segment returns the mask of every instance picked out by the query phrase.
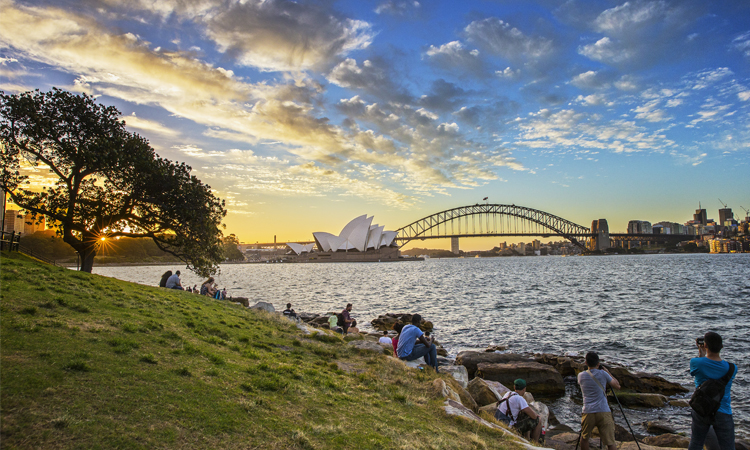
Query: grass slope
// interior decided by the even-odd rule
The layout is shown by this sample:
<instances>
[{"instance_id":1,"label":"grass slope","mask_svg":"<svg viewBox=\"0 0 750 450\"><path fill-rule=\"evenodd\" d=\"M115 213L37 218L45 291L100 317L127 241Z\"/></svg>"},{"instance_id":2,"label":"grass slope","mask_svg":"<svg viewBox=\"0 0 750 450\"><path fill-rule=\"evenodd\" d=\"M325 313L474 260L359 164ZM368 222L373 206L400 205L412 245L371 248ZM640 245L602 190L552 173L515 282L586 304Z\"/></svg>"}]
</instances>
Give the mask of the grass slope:
<instances>
[{"instance_id":1,"label":"grass slope","mask_svg":"<svg viewBox=\"0 0 750 450\"><path fill-rule=\"evenodd\" d=\"M359 352L340 338L322 333L306 337L289 320L187 293L154 288L43 264L18 254L3 253L0 262L0 373L1 431L2 448L84 448L88 449L141 448L395 449L434 449L514 448L518 446L499 433L458 418L446 416L440 408L442 402L431 389L435 373L406 369L401 363L381 354Z\"/></svg>"}]
</instances>

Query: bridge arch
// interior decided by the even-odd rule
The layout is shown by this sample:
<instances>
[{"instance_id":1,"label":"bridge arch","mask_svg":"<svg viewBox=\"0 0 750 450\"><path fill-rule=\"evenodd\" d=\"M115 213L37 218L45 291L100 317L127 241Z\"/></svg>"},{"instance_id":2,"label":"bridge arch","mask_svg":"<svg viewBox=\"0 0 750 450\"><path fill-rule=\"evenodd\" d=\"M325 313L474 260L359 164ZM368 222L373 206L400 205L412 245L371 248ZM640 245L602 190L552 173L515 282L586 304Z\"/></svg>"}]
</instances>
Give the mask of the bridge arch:
<instances>
[{"instance_id":1,"label":"bridge arch","mask_svg":"<svg viewBox=\"0 0 750 450\"><path fill-rule=\"evenodd\" d=\"M546 212L521 206L496 204L475 204L442 211L418 220L398 229L397 241L401 247L414 240L460 237L513 236L560 236L586 250L586 246L577 239L592 237L591 229ZM477 232L477 221L479 225L479 232Z\"/></svg>"}]
</instances>

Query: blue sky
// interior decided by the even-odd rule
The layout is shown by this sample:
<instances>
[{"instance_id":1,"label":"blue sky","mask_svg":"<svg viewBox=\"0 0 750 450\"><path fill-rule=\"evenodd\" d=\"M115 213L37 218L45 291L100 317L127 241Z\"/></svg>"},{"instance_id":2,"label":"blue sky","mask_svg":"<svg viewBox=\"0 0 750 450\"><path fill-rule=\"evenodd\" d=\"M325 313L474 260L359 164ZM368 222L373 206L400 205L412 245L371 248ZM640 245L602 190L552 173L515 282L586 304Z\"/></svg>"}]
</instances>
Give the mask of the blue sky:
<instances>
[{"instance_id":1,"label":"blue sky","mask_svg":"<svg viewBox=\"0 0 750 450\"><path fill-rule=\"evenodd\" d=\"M540 209L588 226L593 219L606 218L614 231L625 230L628 219L686 222L701 201L711 217L718 218L719 198L744 217L740 206L750 207L750 3L735 1L521 1L371 1L343 2L99 0L61 2L0 0L0 88L7 93L55 87L96 95L102 103L117 105L131 130L147 137L160 155L186 163L228 203L227 230L245 242L308 239L313 231L336 232L353 217L368 213L391 230L438 211L477 202L510 203ZM487 241L467 241L461 248L487 248Z\"/></svg>"}]
</instances>

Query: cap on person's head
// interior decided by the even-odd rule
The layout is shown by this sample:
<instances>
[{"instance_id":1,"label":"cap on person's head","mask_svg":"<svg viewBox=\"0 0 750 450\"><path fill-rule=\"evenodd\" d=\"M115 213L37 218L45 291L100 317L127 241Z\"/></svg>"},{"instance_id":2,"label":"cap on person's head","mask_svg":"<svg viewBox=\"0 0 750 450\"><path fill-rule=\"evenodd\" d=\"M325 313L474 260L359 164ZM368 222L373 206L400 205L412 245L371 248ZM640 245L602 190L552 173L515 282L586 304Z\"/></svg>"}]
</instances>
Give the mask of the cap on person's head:
<instances>
[{"instance_id":1,"label":"cap on person's head","mask_svg":"<svg viewBox=\"0 0 750 450\"><path fill-rule=\"evenodd\" d=\"M589 368L596 368L599 363L599 357L597 353L593 352L588 352L585 357L585 359L586 363Z\"/></svg>"},{"instance_id":2,"label":"cap on person's head","mask_svg":"<svg viewBox=\"0 0 750 450\"><path fill-rule=\"evenodd\" d=\"M706 346L711 352L715 353L719 353L723 347L723 340L721 336L717 333L710 331L705 333L704 338L704 342Z\"/></svg>"},{"instance_id":3,"label":"cap on person's head","mask_svg":"<svg viewBox=\"0 0 750 450\"><path fill-rule=\"evenodd\" d=\"M514 380L514 386L516 390L526 389L526 381L523 379L519 379L521 378Z\"/></svg>"},{"instance_id":4,"label":"cap on person's head","mask_svg":"<svg viewBox=\"0 0 750 450\"><path fill-rule=\"evenodd\" d=\"M422 319L421 315L417 314L416 314L412 316L412 321L411 319L412 324L418 325L420 324Z\"/></svg>"}]
</instances>

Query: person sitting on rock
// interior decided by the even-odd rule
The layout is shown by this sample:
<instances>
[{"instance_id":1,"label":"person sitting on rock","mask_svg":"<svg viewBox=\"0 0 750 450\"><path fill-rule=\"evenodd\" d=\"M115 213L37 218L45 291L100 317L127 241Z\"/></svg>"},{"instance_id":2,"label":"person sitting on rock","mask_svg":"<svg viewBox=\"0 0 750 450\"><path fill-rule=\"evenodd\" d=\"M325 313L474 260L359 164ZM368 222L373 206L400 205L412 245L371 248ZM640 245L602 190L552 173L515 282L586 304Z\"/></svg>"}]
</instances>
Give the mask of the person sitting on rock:
<instances>
[{"instance_id":1,"label":"person sitting on rock","mask_svg":"<svg viewBox=\"0 0 750 450\"><path fill-rule=\"evenodd\" d=\"M583 398L581 438L581 450L589 450L589 439L593 434L594 427L598 429L602 445L607 446L607 450L616 450L614 421L608 403L606 393L606 386L609 385L620 390L620 384L609 372L606 368L601 368L598 354L594 352L587 352L585 359L588 370L578 374L578 384L580 385Z\"/></svg>"},{"instance_id":2,"label":"person sitting on rock","mask_svg":"<svg viewBox=\"0 0 750 450\"><path fill-rule=\"evenodd\" d=\"M536 412L528 404L524 397L526 390L526 384L525 380L519 378L514 381L514 391L508 391L499 403L496 416L502 420L506 416L509 420L509 425L514 428L523 436L527 439L531 439L534 442L538 441L541 434L542 425Z\"/></svg>"},{"instance_id":3,"label":"person sitting on rock","mask_svg":"<svg viewBox=\"0 0 750 450\"><path fill-rule=\"evenodd\" d=\"M382 344L392 345L392 340L389 336L388 338L388 333L387 331L383 331L383 336L379 338L379 343Z\"/></svg>"},{"instance_id":4,"label":"person sitting on rock","mask_svg":"<svg viewBox=\"0 0 750 450\"><path fill-rule=\"evenodd\" d=\"M350 315L352 308L352 304L348 303L345 308L340 314L340 319L338 325L343 328L343 333L346 334L349 332L349 327L356 327L356 320L352 319Z\"/></svg>"},{"instance_id":5,"label":"person sitting on rock","mask_svg":"<svg viewBox=\"0 0 750 450\"><path fill-rule=\"evenodd\" d=\"M291 307L291 303L287 303L286 308L282 313L285 317L287 317L291 319L296 319L297 315L295 311Z\"/></svg>"},{"instance_id":6,"label":"person sitting on rock","mask_svg":"<svg viewBox=\"0 0 750 450\"><path fill-rule=\"evenodd\" d=\"M343 329L338 326L338 323L339 319L337 315L333 313L331 313L331 315L328 320L330 330L340 333L343 333Z\"/></svg>"},{"instance_id":7,"label":"person sitting on rock","mask_svg":"<svg viewBox=\"0 0 750 450\"><path fill-rule=\"evenodd\" d=\"M418 313L412 316L412 324L404 326L399 337L397 348L397 355L401 360L408 361L412 361L424 356L426 363L434 368L436 372L439 372L437 358L437 349L430 338L427 338L419 327L421 321L421 317Z\"/></svg>"}]
</instances>

